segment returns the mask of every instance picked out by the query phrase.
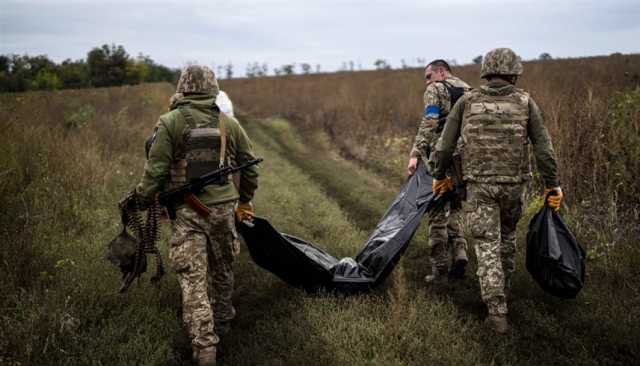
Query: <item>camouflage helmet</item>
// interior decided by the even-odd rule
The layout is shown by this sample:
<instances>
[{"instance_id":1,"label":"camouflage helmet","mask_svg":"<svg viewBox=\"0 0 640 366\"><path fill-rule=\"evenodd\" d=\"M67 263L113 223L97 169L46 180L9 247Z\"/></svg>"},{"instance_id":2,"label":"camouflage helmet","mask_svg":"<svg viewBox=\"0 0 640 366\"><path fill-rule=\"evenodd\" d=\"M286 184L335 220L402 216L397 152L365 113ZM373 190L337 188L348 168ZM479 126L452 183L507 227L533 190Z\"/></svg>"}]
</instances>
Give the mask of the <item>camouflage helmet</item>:
<instances>
[{"instance_id":1,"label":"camouflage helmet","mask_svg":"<svg viewBox=\"0 0 640 366\"><path fill-rule=\"evenodd\" d=\"M497 48L487 52L483 59L481 69L481 78L485 78L490 75L521 75L523 71L523 67L521 62L521 58L512 50L509 48Z\"/></svg>"},{"instance_id":2,"label":"camouflage helmet","mask_svg":"<svg viewBox=\"0 0 640 366\"><path fill-rule=\"evenodd\" d=\"M177 84L177 93L193 93L214 94L218 94L219 88L214 72L207 66L195 65L189 65L183 69Z\"/></svg>"}]
</instances>

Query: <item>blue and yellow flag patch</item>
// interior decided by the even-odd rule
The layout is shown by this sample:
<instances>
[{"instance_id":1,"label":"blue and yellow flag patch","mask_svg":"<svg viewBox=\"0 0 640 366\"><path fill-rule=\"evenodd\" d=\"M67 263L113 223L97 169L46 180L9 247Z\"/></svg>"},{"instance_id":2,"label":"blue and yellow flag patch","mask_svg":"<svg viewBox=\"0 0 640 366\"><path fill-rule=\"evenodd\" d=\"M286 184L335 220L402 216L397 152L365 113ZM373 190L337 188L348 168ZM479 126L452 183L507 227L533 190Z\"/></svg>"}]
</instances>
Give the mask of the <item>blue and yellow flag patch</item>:
<instances>
[{"instance_id":1,"label":"blue and yellow flag patch","mask_svg":"<svg viewBox=\"0 0 640 366\"><path fill-rule=\"evenodd\" d=\"M424 117L429 118L439 118L440 114L440 107L437 105L427 105L424 110Z\"/></svg>"}]
</instances>

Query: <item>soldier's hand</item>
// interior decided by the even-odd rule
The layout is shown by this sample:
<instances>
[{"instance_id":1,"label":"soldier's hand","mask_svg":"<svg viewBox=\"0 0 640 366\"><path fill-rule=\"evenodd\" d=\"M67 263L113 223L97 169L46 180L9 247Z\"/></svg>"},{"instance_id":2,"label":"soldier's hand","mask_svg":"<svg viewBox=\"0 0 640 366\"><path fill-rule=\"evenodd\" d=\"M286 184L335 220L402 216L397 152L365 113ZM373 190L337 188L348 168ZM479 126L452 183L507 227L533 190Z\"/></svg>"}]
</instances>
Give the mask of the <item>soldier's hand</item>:
<instances>
[{"instance_id":1,"label":"soldier's hand","mask_svg":"<svg viewBox=\"0 0 640 366\"><path fill-rule=\"evenodd\" d=\"M545 188L543 194L549 205L551 207L556 211L560 209L562 198L563 200L563 192L560 186L552 188Z\"/></svg>"},{"instance_id":2,"label":"soldier's hand","mask_svg":"<svg viewBox=\"0 0 640 366\"><path fill-rule=\"evenodd\" d=\"M432 184L432 191L437 195L441 195L449 191L453 190L454 185L452 180L451 177L446 177L445 179L439 180L434 178Z\"/></svg>"},{"instance_id":3,"label":"soldier's hand","mask_svg":"<svg viewBox=\"0 0 640 366\"><path fill-rule=\"evenodd\" d=\"M418 158L416 157L411 157L408 164L407 169L407 174L408 176L412 176L415 172L417 167Z\"/></svg>"},{"instance_id":4,"label":"soldier's hand","mask_svg":"<svg viewBox=\"0 0 640 366\"><path fill-rule=\"evenodd\" d=\"M248 220L252 220L254 215L254 210L253 206L251 202L238 202L238 204L235 211L236 219L239 221Z\"/></svg>"}]
</instances>

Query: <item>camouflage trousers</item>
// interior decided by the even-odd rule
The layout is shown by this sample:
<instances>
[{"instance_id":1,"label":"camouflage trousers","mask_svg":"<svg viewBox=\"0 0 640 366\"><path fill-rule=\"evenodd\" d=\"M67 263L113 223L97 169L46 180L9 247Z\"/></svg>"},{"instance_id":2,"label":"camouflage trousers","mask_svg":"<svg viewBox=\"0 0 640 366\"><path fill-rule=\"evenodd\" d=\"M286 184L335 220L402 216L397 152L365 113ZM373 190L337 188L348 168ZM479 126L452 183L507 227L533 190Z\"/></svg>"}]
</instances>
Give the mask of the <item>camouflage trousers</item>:
<instances>
[{"instance_id":1,"label":"camouflage trousers","mask_svg":"<svg viewBox=\"0 0 640 366\"><path fill-rule=\"evenodd\" d=\"M506 315L508 311L506 302L511 286L511 278L515 267L514 263L516 248L516 227L522 213L524 188L524 184L505 184L468 182L467 187L467 199L463 206L467 217L471 233L475 242L475 248L478 264L477 274L479 278L482 299L486 303L490 315Z\"/></svg>"},{"instance_id":2,"label":"camouflage trousers","mask_svg":"<svg viewBox=\"0 0 640 366\"><path fill-rule=\"evenodd\" d=\"M169 262L172 268L177 274L182 294L183 322L191 338L193 345L201 348L216 345L220 340L215 331L215 325L231 321L235 315L235 310L232 304L232 297L234 282L232 264L239 251L239 243L235 227L234 214L234 202L211 206L212 214L205 219L190 208L184 208L177 211L177 218L172 222L173 234L170 241Z\"/></svg>"},{"instance_id":3,"label":"camouflage trousers","mask_svg":"<svg viewBox=\"0 0 640 366\"><path fill-rule=\"evenodd\" d=\"M444 269L448 268L451 261L451 252L454 256L463 250L466 254L467 243L462 229L461 220L462 210L451 208L448 202L443 210L434 210L429 216L429 239L430 257L431 263L435 265L438 269Z\"/></svg>"}]
</instances>

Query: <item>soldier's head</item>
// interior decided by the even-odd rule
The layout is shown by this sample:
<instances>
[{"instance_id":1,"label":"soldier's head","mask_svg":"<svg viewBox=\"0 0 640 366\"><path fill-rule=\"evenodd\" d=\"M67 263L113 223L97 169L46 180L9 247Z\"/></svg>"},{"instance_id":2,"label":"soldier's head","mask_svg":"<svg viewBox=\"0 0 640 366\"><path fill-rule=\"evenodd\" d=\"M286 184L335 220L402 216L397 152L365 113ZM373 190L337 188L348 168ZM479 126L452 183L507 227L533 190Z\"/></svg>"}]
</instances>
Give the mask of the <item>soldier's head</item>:
<instances>
[{"instance_id":1,"label":"soldier's head","mask_svg":"<svg viewBox=\"0 0 640 366\"><path fill-rule=\"evenodd\" d=\"M509 48L497 48L490 51L484 56L481 68L481 77L488 80L497 79L502 79L515 85L518 77L523 73L523 68L521 59L514 51Z\"/></svg>"},{"instance_id":2,"label":"soldier's head","mask_svg":"<svg viewBox=\"0 0 640 366\"><path fill-rule=\"evenodd\" d=\"M209 67L201 65L188 65L182 71L179 80L178 80L176 93L189 94L213 94L214 96L218 94L219 88L214 72Z\"/></svg>"},{"instance_id":3,"label":"soldier's head","mask_svg":"<svg viewBox=\"0 0 640 366\"><path fill-rule=\"evenodd\" d=\"M428 64L425 69L425 85L428 85L434 82L439 81L445 80L446 78L451 76L451 69L449 64L444 60L440 59L436 59Z\"/></svg>"}]
</instances>

